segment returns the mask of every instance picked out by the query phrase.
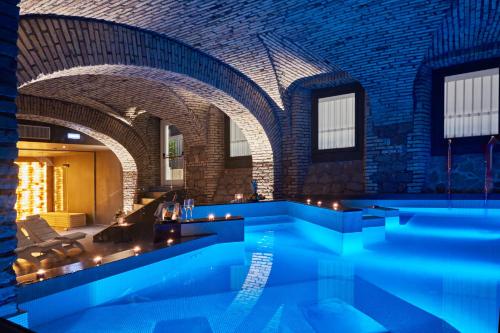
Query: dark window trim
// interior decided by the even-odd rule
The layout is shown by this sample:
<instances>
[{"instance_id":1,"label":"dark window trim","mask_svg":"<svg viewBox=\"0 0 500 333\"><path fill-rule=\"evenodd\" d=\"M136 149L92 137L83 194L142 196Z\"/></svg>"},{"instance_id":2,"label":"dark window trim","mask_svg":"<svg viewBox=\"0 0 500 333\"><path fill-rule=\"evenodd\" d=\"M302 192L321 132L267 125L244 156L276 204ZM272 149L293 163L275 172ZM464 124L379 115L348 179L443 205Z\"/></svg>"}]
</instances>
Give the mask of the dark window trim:
<instances>
[{"instance_id":1,"label":"dark window trim","mask_svg":"<svg viewBox=\"0 0 500 333\"><path fill-rule=\"evenodd\" d=\"M359 160L363 158L364 124L365 92L360 83L352 83L332 88L314 90L312 94L311 130L312 154L312 161L315 162L342 161L351 160ZM346 94L355 93L355 147L318 150L318 101L320 98L331 97Z\"/></svg>"},{"instance_id":2,"label":"dark window trim","mask_svg":"<svg viewBox=\"0 0 500 333\"><path fill-rule=\"evenodd\" d=\"M493 68L500 67L500 58L494 58L473 62L465 63L458 65L434 70L432 76L432 100L431 111L432 151L432 155L446 155L448 147L448 139L444 138L444 78L448 76ZM460 154L483 153L486 145L491 136L488 135L484 136L480 136L460 138L452 138L452 150L453 154Z\"/></svg>"},{"instance_id":3,"label":"dark window trim","mask_svg":"<svg viewBox=\"0 0 500 333\"><path fill-rule=\"evenodd\" d=\"M252 156L230 157L230 118L225 114L224 121L224 138L225 160L225 168L252 168Z\"/></svg>"}]
</instances>

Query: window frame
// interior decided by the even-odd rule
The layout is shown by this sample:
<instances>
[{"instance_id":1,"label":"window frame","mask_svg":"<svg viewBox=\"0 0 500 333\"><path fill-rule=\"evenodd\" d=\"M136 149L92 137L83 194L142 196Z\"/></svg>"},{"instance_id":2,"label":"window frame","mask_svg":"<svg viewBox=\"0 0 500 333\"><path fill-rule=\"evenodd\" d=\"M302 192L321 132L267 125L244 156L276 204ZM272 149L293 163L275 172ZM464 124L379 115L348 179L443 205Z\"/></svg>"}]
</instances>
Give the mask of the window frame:
<instances>
[{"instance_id":1,"label":"window frame","mask_svg":"<svg viewBox=\"0 0 500 333\"><path fill-rule=\"evenodd\" d=\"M432 91L431 114L431 155L446 155L448 148L448 139L444 137L444 83L445 77L454 75L461 74L494 68L500 68L500 58L493 58L484 60L464 63L434 70L432 74ZM492 135L481 135L483 136L463 137L451 138L452 142L452 150L453 154L460 154L483 153L485 146ZM500 116L499 118L499 133L494 136L500 136ZM500 84L499 86L499 98L500 96Z\"/></svg>"},{"instance_id":2,"label":"window frame","mask_svg":"<svg viewBox=\"0 0 500 333\"><path fill-rule=\"evenodd\" d=\"M312 162L318 162L338 161L359 160L363 158L364 125L365 91L359 83L351 83L337 87L314 90L312 93L311 126ZM342 95L349 94L354 92L355 96L355 143L354 147L324 149L318 150L318 107L319 99L328 97L332 97Z\"/></svg>"},{"instance_id":3,"label":"window frame","mask_svg":"<svg viewBox=\"0 0 500 333\"><path fill-rule=\"evenodd\" d=\"M252 168L252 155L244 156L230 157L230 119L226 114L224 117L224 139L225 161L225 168Z\"/></svg>"}]
</instances>

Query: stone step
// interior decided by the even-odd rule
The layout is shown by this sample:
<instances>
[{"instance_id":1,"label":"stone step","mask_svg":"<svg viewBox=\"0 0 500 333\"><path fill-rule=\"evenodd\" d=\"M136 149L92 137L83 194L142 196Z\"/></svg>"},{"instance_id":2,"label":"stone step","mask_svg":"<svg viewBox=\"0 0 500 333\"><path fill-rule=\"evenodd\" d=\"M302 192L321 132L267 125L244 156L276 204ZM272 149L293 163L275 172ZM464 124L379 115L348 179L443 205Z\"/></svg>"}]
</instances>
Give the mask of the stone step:
<instances>
[{"instance_id":1,"label":"stone step","mask_svg":"<svg viewBox=\"0 0 500 333\"><path fill-rule=\"evenodd\" d=\"M146 192L142 195L147 198L152 198L156 199L160 197L166 193L168 193L165 191L149 191L151 192Z\"/></svg>"},{"instance_id":2,"label":"stone step","mask_svg":"<svg viewBox=\"0 0 500 333\"><path fill-rule=\"evenodd\" d=\"M154 201L155 199L156 198L143 197L142 199L141 197L140 204L145 205L146 205Z\"/></svg>"},{"instance_id":3,"label":"stone step","mask_svg":"<svg viewBox=\"0 0 500 333\"><path fill-rule=\"evenodd\" d=\"M133 207L133 211L135 211L142 208L143 207L145 206L142 204L134 204Z\"/></svg>"},{"instance_id":4,"label":"stone step","mask_svg":"<svg viewBox=\"0 0 500 333\"><path fill-rule=\"evenodd\" d=\"M385 218L383 217L371 215L363 215L362 219L363 227L363 228L368 227L372 227L385 226Z\"/></svg>"},{"instance_id":5,"label":"stone step","mask_svg":"<svg viewBox=\"0 0 500 333\"><path fill-rule=\"evenodd\" d=\"M398 209L379 206L369 206L371 207L367 207L363 208L364 213L370 215L382 217L395 217L399 216L399 211Z\"/></svg>"}]
</instances>

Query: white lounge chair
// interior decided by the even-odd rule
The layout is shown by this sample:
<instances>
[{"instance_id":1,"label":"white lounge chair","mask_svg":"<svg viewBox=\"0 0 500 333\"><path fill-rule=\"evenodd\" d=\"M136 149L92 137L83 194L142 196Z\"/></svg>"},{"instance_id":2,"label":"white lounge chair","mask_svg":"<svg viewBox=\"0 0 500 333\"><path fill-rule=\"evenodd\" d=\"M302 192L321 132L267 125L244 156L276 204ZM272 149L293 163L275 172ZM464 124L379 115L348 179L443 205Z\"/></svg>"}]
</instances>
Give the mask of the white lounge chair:
<instances>
[{"instance_id":1,"label":"white lounge chair","mask_svg":"<svg viewBox=\"0 0 500 333\"><path fill-rule=\"evenodd\" d=\"M17 248L14 250L18 257L32 263L37 267L40 265L40 260L49 255L59 251L65 254L65 250L63 247L62 241L58 240L53 240L42 242L36 242L29 238L23 231L21 226L18 226L17 237L18 243ZM34 256L33 253L39 253L39 256Z\"/></svg>"},{"instance_id":2,"label":"white lounge chair","mask_svg":"<svg viewBox=\"0 0 500 333\"><path fill-rule=\"evenodd\" d=\"M17 223L23 225L27 230L29 235L37 241L42 242L54 240L57 240L62 242L64 246L77 247L83 252L86 251L84 247L78 240L85 238L86 234L82 232L76 232L64 235L64 236L59 234L48 224L46 220L42 218L38 215L33 215L27 217L25 221L19 222Z\"/></svg>"}]
</instances>

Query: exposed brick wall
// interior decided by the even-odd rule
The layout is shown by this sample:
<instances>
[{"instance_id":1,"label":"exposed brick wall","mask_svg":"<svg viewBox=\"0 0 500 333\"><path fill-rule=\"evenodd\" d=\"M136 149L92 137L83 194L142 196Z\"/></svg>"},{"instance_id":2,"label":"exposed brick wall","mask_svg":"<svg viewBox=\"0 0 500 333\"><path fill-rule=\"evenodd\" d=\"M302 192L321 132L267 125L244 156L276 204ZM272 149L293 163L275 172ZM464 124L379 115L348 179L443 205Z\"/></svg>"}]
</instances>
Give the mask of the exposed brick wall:
<instances>
[{"instance_id":1,"label":"exposed brick wall","mask_svg":"<svg viewBox=\"0 0 500 333\"><path fill-rule=\"evenodd\" d=\"M18 139L17 128L15 99L17 94L16 85L16 58L18 51L15 45L17 38L17 30L19 10L17 6L18 1L0 0L0 32L2 37L0 41L0 162L0 255L2 259L0 263L0 317L7 316L16 312L16 278L12 266L16 258L14 251L17 245L15 220L17 215L14 207L16 199L17 175L18 170L14 162L18 154L16 143Z\"/></svg>"},{"instance_id":2,"label":"exposed brick wall","mask_svg":"<svg viewBox=\"0 0 500 333\"><path fill-rule=\"evenodd\" d=\"M470 1L463 0L454 2L447 15L433 37L432 43L420 66L414 85L415 100L414 121L414 136L409 149L413 150L415 159L413 165L416 174L414 188L416 192L443 192L443 187L447 190L447 165L446 158L441 156L431 156L431 117L432 71L438 69L470 62L492 58L500 57L500 4L487 1ZM466 193L479 193L484 191L484 156L482 152L477 154L458 155L452 154L452 192ZM498 191L500 183L500 176L499 172L493 172L494 190ZM498 158L494 156L494 171L498 163Z\"/></svg>"},{"instance_id":3,"label":"exposed brick wall","mask_svg":"<svg viewBox=\"0 0 500 333\"><path fill-rule=\"evenodd\" d=\"M74 129L91 136L100 141L113 151L120 161L123 173L123 203L124 209L130 210L134 202L138 188L151 186L156 176L151 174L150 163L151 157L148 153L147 145L143 138L139 135L129 126L114 118L92 109L75 104L36 97L22 95L16 100L19 109L18 118L54 123L62 126Z\"/></svg>"},{"instance_id":4,"label":"exposed brick wall","mask_svg":"<svg viewBox=\"0 0 500 333\"><path fill-rule=\"evenodd\" d=\"M18 76L22 89L41 81L77 75L101 75L122 76L127 75L150 80L155 80L171 86L176 85L201 96L232 117L248 138L254 160L260 167L254 169L254 178L260 182L260 187L268 197L272 196L273 189L279 188L279 175L281 171L281 129L279 121L279 108L264 90L238 71L224 63L187 45L159 34L101 21L72 18L31 16L22 18L19 31L20 37L18 45L20 49Z\"/></svg>"},{"instance_id":5,"label":"exposed brick wall","mask_svg":"<svg viewBox=\"0 0 500 333\"><path fill-rule=\"evenodd\" d=\"M64 0L56 2L27 0L22 3L24 13L79 15L146 28L161 34L107 22L68 17L26 16L21 22L19 46L21 53L18 70L21 87L33 94L48 95L111 113L126 120L140 122L141 116L133 112L144 109L161 118L169 117L170 112L162 112L166 105L181 112L183 118L190 117L194 145L185 149L192 159L188 164L192 185L210 195L216 191L215 178L223 169L203 151L215 130L208 127L207 105L212 105L235 119L249 140L254 162L253 175L264 192L294 196L306 191L325 191L316 178L320 170L330 170L332 175L326 182L330 188L342 188L343 193L358 193L358 187L348 190L347 182L361 183L363 190L368 193L401 192L420 192L427 188L427 169L434 163L430 156L430 76L433 69L471 60L498 56L499 30L499 10L497 2L461 0L454 1L368 2L356 1L340 4L302 2L253 4L230 1L222 5L210 0L205 2L202 12L196 4L142 1L86 4L82 7ZM353 162L357 172L341 179L333 175L335 170L345 170L345 162L316 165L311 162L310 96L313 89L334 86L353 81L359 82L366 90L365 137L364 160ZM156 93L162 97L155 101L136 97ZM157 11L141 11L142 6L151 6ZM133 89L141 92L136 95L122 93ZM102 94L94 87L107 87ZM139 105L134 111L127 107L133 104ZM251 16L241 16L242 12L252 12ZM147 128L147 125L137 123L137 128ZM58 86L69 88L58 92Z\"/></svg>"}]
</instances>

